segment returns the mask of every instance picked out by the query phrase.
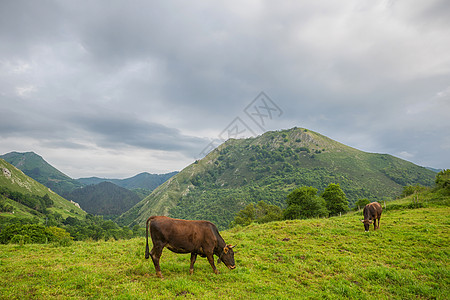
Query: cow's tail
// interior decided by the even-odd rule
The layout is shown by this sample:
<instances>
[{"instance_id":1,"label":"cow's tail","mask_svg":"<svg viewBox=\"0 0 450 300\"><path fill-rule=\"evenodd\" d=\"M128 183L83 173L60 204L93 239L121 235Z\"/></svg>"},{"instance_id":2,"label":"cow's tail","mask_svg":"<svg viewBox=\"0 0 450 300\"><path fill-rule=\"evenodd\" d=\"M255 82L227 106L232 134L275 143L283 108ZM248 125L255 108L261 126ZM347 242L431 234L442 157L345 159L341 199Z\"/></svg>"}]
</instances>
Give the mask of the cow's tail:
<instances>
[{"instance_id":1,"label":"cow's tail","mask_svg":"<svg viewBox=\"0 0 450 300\"><path fill-rule=\"evenodd\" d=\"M147 219L146 224L146 245L145 254L145 258L148 259L150 255L149 251L148 236L149 226L151 219L151 217Z\"/></svg>"}]
</instances>

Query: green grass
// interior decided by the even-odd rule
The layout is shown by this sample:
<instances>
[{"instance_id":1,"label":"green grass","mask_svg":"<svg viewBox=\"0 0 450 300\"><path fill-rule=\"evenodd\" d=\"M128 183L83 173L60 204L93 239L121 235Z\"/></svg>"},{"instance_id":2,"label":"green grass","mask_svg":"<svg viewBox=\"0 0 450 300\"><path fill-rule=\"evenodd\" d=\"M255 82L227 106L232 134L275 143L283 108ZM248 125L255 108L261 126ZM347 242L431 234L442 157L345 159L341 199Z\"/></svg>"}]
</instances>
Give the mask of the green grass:
<instances>
[{"instance_id":1,"label":"green grass","mask_svg":"<svg viewBox=\"0 0 450 300\"><path fill-rule=\"evenodd\" d=\"M219 267L220 275L214 275L206 259L198 257L193 275L189 275L189 255L174 254L165 249L160 262L165 280L157 279L151 260L144 260L145 239L141 238L129 240L98 242L77 242L67 247L59 247L52 245L0 245L0 299L61 298L85 299L89 298L112 299L177 299L183 297L193 299L357 299L449 299L450 286L449 245L450 212L448 206L401 210L386 210L382 216L380 230L366 233L359 221L361 212L334 218L276 222L232 229L221 233L227 243L237 244L235 258L237 266L236 270L228 270L222 263Z\"/></svg>"}]
</instances>

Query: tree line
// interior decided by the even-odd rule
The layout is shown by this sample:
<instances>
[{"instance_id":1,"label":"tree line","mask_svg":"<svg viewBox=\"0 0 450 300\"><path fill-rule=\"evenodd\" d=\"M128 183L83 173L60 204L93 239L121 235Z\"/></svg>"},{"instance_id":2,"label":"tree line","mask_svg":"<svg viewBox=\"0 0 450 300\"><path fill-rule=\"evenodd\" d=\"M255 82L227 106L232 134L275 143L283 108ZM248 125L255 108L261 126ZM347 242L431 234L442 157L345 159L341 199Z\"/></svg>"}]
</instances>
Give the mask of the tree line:
<instances>
[{"instance_id":1,"label":"tree line","mask_svg":"<svg viewBox=\"0 0 450 300\"><path fill-rule=\"evenodd\" d=\"M5 187L0 187L0 212L13 212L15 208L3 199L9 199L28 207L35 216L31 218L15 217L0 217L0 243L4 244L9 243L47 243L52 242L68 244L73 241L90 240L128 239L134 237L143 235L143 229L138 226L132 228L122 227L110 220L104 220L102 216L97 216L92 214L88 214L82 219L69 216L65 218L60 214L49 209L54 203L47 194L42 196L12 191Z\"/></svg>"},{"instance_id":2,"label":"tree line","mask_svg":"<svg viewBox=\"0 0 450 300\"><path fill-rule=\"evenodd\" d=\"M232 227L239 225L246 226L253 222L262 223L279 220L304 219L319 217L326 217L336 215L349 211L349 203L347 197L338 184L330 183L319 196L317 188L311 187L301 187L297 188L287 195L286 202L286 208L282 209L277 206L268 204L263 201L259 201L256 205L252 203L248 204L243 210L239 211L230 225Z\"/></svg>"},{"instance_id":3,"label":"tree line","mask_svg":"<svg viewBox=\"0 0 450 300\"><path fill-rule=\"evenodd\" d=\"M80 219L70 216L64 219L59 213L51 213L46 216L44 223L36 217L34 218L0 218L0 244L15 243L25 244L30 243L55 243L63 245L69 245L74 241L97 240L124 239L129 239L134 237L143 236L144 229L136 225L133 228L121 227L111 220L104 220L102 216L95 216L91 214L87 214L84 219Z\"/></svg>"},{"instance_id":4,"label":"tree line","mask_svg":"<svg viewBox=\"0 0 450 300\"><path fill-rule=\"evenodd\" d=\"M31 194L24 194L16 191L12 191L5 187L0 187L0 195L4 197L15 201L23 205L39 212L43 214L48 214L48 208L52 207L54 203L52 199L46 194L42 196ZM12 206L2 202L0 204L0 212L12 212L13 208Z\"/></svg>"}]
</instances>

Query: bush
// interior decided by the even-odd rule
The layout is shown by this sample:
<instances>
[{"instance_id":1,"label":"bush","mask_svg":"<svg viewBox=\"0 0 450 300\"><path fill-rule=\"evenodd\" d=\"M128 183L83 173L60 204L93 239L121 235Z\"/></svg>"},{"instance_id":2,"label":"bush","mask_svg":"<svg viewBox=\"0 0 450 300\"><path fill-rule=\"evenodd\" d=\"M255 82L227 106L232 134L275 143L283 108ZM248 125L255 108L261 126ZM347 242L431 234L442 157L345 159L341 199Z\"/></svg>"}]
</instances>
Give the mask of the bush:
<instances>
[{"instance_id":1,"label":"bush","mask_svg":"<svg viewBox=\"0 0 450 300\"><path fill-rule=\"evenodd\" d=\"M403 198L404 198L418 192L420 192L426 189L426 188L418 184L414 186L411 185L405 186L404 185L402 193L400 197Z\"/></svg>"},{"instance_id":2,"label":"bush","mask_svg":"<svg viewBox=\"0 0 450 300\"><path fill-rule=\"evenodd\" d=\"M0 243L5 244L10 242L23 244L30 243L47 243L54 238L53 234L47 231L44 225L40 224L14 224L5 227L0 234Z\"/></svg>"},{"instance_id":3,"label":"bush","mask_svg":"<svg viewBox=\"0 0 450 300\"><path fill-rule=\"evenodd\" d=\"M12 212L14 210L13 206L12 206L9 204L5 202L0 202L0 212Z\"/></svg>"},{"instance_id":4,"label":"bush","mask_svg":"<svg viewBox=\"0 0 450 300\"><path fill-rule=\"evenodd\" d=\"M7 226L1 231L0 236L0 243L4 244L11 243L21 244L38 243L42 244L52 242L62 245L68 245L72 242L72 238L68 232L61 228L56 227L52 226L50 227L46 227L41 224L23 224L18 223L14 224L11 224Z\"/></svg>"},{"instance_id":5,"label":"bush","mask_svg":"<svg viewBox=\"0 0 450 300\"><path fill-rule=\"evenodd\" d=\"M246 226L254 222L259 223L266 223L274 221L282 220L283 216L282 209L277 206L268 204L264 201L260 201L255 205L252 203L248 204L244 209L239 211L233 221L231 222L230 227L234 227L238 225Z\"/></svg>"},{"instance_id":6,"label":"bush","mask_svg":"<svg viewBox=\"0 0 450 300\"><path fill-rule=\"evenodd\" d=\"M27 235L17 234L11 238L10 243L15 244L19 244L21 245L28 244L32 243L30 236Z\"/></svg>"},{"instance_id":7,"label":"bush","mask_svg":"<svg viewBox=\"0 0 450 300\"><path fill-rule=\"evenodd\" d=\"M60 246L69 246L73 243L73 239L67 231L62 228L51 226L52 227L47 227L46 230L47 232L53 235L53 238L50 240Z\"/></svg>"}]
</instances>

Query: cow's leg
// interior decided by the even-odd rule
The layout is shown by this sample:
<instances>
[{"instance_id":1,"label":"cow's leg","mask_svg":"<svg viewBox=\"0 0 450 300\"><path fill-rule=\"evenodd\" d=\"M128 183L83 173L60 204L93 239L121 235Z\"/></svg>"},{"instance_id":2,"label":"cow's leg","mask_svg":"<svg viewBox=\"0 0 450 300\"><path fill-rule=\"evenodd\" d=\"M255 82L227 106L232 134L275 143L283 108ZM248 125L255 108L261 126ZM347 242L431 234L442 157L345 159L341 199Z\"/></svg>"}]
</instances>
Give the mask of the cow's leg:
<instances>
[{"instance_id":1,"label":"cow's leg","mask_svg":"<svg viewBox=\"0 0 450 300\"><path fill-rule=\"evenodd\" d=\"M377 218L374 218L374 229L375 231L378 227L377 226Z\"/></svg>"},{"instance_id":2,"label":"cow's leg","mask_svg":"<svg viewBox=\"0 0 450 300\"><path fill-rule=\"evenodd\" d=\"M191 253L191 258L190 271L189 269L190 274L193 274L194 270L194 264L196 260L197 256L197 253Z\"/></svg>"},{"instance_id":3,"label":"cow's leg","mask_svg":"<svg viewBox=\"0 0 450 300\"><path fill-rule=\"evenodd\" d=\"M377 229L381 228L380 227L380 216L378 219Z\"/></svg>"},{"instance_id":4,"label":"cow's leg","mask_svg":"<svg viewBox=\"0 0 450 300\"><path fill-rule=\"evenodd\" d=\"M219 272L216 267L214 263L214 259L213 254L210 254L206 255L209 262L215 274L219 274Z\"/></svg>"},{"instance_id":5,"label":"cow's leg","mask_svg":"<svg viewBox=\"0 0 450 300\"><path fill-rule=\"evenodd\" d=\"M161 278L162 278L162 276L159 261L162 254L163 247L156 247L154 246L151 251L150 254L156 271L156 275Z\"/></svg>"}]
</instances>

